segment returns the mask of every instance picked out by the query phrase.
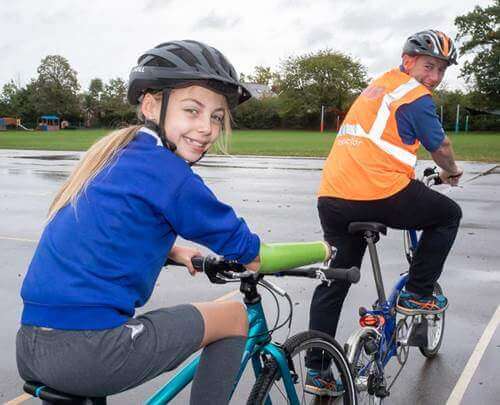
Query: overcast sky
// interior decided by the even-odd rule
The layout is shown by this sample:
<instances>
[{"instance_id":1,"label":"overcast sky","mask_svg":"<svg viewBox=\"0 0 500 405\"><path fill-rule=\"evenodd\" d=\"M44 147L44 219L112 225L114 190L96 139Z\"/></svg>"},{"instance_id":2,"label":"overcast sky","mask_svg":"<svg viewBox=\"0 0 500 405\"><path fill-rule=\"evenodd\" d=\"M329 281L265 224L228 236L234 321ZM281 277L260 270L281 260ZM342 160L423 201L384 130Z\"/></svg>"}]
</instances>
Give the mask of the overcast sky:
<instances>
[{"instance_id":1,"label":"overcast sky","mask_svg":"<svg viewBox=\"0 0 500 405\"><path fill-rule=\"evenodd\" d=\"M79 82L86 90L91 79L97 77L106 81L117 76L125 79L141 52L167 40L192 39L202 41L221 50L235 66L238 72L252 73L255 65L262 65L277 68L281 60L289 56L330 48L350 55L366 66L371 77L399 64L401 48L406 37L417 31L430 28L439 29L455 37L454 17L472 11L475 5L486 6L493 0L419 0L410 2L382 0L224 0L206 1L184 0L3 0L0 14L0 87L10 80L24 85L37 75L36 70L42 58L48 55L57 54L64 56L78 73ZM445 78L447 88L464 88L463 79L458 79L459 67L450 67Z\"/></svg>"}]
</instances>

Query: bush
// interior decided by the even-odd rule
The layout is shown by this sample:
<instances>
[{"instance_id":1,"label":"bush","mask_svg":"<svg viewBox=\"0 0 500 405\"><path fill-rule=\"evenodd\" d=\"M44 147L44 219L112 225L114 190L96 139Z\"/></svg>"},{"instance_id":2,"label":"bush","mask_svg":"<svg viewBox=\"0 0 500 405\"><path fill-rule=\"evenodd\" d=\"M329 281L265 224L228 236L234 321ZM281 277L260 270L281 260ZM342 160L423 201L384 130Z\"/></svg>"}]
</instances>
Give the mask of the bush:
<instances>
[{"instance_id":1,"label":"bush","mask_svg":"<svg viewBox=\"0 0 500 405\"><path fill-rule=\"evenodd\" d=\"M278 97L267 97L259 100L253 99L239 106L234 113L235 126L238 128L247 129L272 129L279 128L281 124L279 113L279 101Z\"/></svg>"}]
</instances>

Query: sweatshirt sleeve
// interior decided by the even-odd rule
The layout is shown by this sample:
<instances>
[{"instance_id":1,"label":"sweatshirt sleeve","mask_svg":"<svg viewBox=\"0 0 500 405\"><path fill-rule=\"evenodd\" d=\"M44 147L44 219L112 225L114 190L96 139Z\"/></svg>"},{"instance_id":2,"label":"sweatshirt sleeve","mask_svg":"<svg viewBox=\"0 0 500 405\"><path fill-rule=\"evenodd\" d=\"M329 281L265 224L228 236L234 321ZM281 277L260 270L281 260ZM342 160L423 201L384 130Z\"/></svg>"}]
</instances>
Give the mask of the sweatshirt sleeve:
<instances>
[{"instance_id":1,"label":"sweatshirt sleeve","mask_svg":"<svg viewBox=\"0 0 500 405\"><path fill-rule=\"evenodd\" d=\"M250 263L259 253L260 243L259 237L251 232L243 219L237 217L233 209L229 206L219 201L198 175L193 174L186 178L184 182L165 211L164 214L176 232L185 239L190 240L205 246L228 259L238 261L244 264Z\"/></svg>"}]
</instances>

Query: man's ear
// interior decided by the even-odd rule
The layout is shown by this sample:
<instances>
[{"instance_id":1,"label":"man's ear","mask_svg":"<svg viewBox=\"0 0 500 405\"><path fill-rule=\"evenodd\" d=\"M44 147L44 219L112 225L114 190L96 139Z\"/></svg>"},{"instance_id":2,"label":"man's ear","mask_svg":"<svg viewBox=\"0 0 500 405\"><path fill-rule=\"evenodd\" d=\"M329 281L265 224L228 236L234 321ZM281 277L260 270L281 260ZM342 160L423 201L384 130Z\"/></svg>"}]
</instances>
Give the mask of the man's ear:
<instances>
[{"instance_id":1,"label":"man's ear","mask_svg":"<svg viewBox=\"0 0 500 405\"><path fill-rule=\"evenodd\" d=\"M402 63L405 73L407 73L414 67L416 62L417 56L412 56L404 54L402 57Z\"/></svg>"}]
</instances>

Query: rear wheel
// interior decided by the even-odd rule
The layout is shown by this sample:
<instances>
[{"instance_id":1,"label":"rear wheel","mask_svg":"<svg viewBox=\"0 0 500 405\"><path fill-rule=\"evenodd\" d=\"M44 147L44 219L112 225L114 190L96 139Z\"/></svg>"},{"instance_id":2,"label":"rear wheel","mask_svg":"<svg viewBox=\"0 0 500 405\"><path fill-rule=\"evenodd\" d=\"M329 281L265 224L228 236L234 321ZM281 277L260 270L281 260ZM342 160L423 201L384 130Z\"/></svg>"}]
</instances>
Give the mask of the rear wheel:
<instances>
[{"instance_id":1,"label":"rear wheel","mask_svg":"<svg viewBox=\"0 0 500 405\"><path fill-rule=\"evenodd\" d=\"M427 321L427 346L419 346L419 350L425 357L430 358L434 358L437 354L441 346L443 338L444 333L445 321L445 311L441 313L433 315L423 315ZM435 295L439 295L443 294L442 289L438 283L436 283L433 292Z\"/></svg>"},{"instance_id":2,"label":"rear wheel","mask_svg":"<svg viewBox=\"0 0 500 405\"><path fill-rule=\"evenodd\" d=\"M328 335L317 331L306 331L298 334L288 339L283 346L284 351L289 355L289 361L293 363L292 378L298 399L300 404L341 404L348 405L355 404L356 395L353 376L346 357L340 345ZM344 394L336 398L311 394L305 391L305 385L307 370L305 363L305 355L312 349L320 353L324 364L329 364L333 375L341 380L344 388ZM262 373L258 378L250 394L247 404L256 405L265 404L267 399L271 400L273 404L286 404L290 403L276 360L272 357L266 364Z\"/></svg>"},{"instance_id":3,"label":"rear wheel","mask_svg":"<svg viewBox=\"0 0 500 405\"><path fill-rule=\"evenodd\" d=\"M354 340L350 342L349 347L348 357L355 376L355 381L357 392L357 398L358 404L369 405L377 405L382 404L383 398L379 397L386 387L386 382L383 373L380 371L375 358L379 348L379 336L371 329L360 329L354 336Z\"/></svg>"}]
</instances>

